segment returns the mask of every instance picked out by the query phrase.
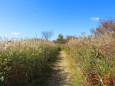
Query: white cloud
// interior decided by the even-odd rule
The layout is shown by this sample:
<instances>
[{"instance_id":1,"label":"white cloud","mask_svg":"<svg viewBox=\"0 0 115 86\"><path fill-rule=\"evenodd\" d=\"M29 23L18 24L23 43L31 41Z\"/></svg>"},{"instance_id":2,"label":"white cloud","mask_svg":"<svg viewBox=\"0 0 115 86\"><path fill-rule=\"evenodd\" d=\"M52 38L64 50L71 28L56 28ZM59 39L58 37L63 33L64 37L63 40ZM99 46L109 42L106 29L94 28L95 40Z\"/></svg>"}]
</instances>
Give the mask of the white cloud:
<instances>
[{"instance_id":1,"label":"white cloud","mask_svg":"<svg viewBox=\"0 0 115 86\"><path fill-rule=\"evenodd\" d=\"M99 17L91 17L91 20L96 21L100 20L99 19Z\"/></svg>"},{"instance_id":2,"label":"white cloud","mask_svg":"<svg viewBox=\"0 0 115 86\"><path fill-rule=\"evenodd\" d=\"M20 33L18 32L12 32L12 34L16 36L20 35Z\"/></svg>"}]
</instances>

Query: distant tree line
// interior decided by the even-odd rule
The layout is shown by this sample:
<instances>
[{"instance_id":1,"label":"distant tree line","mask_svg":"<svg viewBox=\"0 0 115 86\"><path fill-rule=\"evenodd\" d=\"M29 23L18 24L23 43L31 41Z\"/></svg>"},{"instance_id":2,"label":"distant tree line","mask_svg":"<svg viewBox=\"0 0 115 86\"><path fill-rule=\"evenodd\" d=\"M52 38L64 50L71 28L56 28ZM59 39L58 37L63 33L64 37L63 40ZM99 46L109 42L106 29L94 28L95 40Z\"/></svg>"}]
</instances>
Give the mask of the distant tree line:
<instances>
[{"instance_id":1,"label":"distant tree line","mask_svg":"<svg viewBox=\"0 0 115 86\"><path fill-rule=\"evenodd\" d=\"M61 44L65 44L68 43L69 40L75 38L73 39L77 39L77 37L73 36L66 36L66 38L63 38L65 37L61 34L59 34L57 40L52 41L55 43Z\"/></svg>"}]
</instances>

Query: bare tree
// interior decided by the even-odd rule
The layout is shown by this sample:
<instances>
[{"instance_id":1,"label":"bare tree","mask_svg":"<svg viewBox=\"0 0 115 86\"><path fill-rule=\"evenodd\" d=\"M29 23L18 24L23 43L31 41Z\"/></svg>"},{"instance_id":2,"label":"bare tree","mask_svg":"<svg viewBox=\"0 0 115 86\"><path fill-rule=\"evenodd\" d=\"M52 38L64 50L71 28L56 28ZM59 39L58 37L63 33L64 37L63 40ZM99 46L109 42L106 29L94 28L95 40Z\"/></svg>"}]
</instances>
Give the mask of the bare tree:
<instances>
[{"instance_id":1,"label":"bare tree","mask_svg":"<svg viewBox=\"0 0 115 86\"><path fill-rule=\"evenodd\" d=\"M42 31L42 36L45 40L49 40L53 35L53 32L49 31L48 33L48 31L44 31L43 33Z\"/></svg>"}]
</instances>

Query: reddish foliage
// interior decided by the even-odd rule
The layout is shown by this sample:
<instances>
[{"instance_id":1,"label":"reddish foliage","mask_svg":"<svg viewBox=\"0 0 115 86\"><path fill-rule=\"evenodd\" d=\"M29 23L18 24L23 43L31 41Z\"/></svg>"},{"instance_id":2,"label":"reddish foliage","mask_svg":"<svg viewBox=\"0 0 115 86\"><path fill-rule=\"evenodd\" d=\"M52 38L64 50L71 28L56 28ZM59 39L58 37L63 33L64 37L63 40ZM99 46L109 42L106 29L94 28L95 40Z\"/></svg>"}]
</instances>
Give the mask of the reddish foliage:
<instances>
[{"instance_id":1,"label":"reddish foliage","mask_svg":"<svg viewBox=\"0 0 115 86\"><path fill-rule=\"evenodd\" d=\"M87 74L83 73L84 76L87 76L85 75Z\"/></svg>"},{"instance_id":2,"label":"reddish foliage","mask_svg":"<svg viewBox=\"0 0 115 86\"><path fill-rule=\"evenodd\" d=\"M101 20L100 23L100 27L99 25L96 29L96 33L99 34L104 34L105 32L114 31L115 33L115 23L114 19L110 19L106 20Z\"/></svg>"},{"instance_id":3,"label":"reddish foliage","mask_svg":"<svg viewBox=\"0 0 115 86\"><path fill-rule=\"evenodd\" d=\"M97 74L93 73L95 74L88 74L87 79L88 82L94 85L99 83L99 78L98 80Z\"/></svg>"},{"instance_id":4,"label":"reddish foliage","mask_svg":"<svg viewBox=\"0 0 115 86\"><path fill-rule=\"evenodd\" d=\"M69 40L73 39L77 39L77 37L73 36L67 36L65 40L64 38L64 43L68 43Z\"/></svg>"},{"instance_id":5,"label":"reddish foliage","mask_svg":"<svg viewBox=\"0 0 115 86\"><path fill-rule=\"evenodd\" d=\"M88 80L89 84L92 80Z\"/></svg>"},{"instance_id":6,"label":"reddish foliage","mask_svg":"<svg viewBox=\"0 0 115 86\"><path fill-rule=\"evenodd\" d=\"M96 29L96 30L92 28L90 31L94 34L96 34L96 36L100 36L98 35L103 34L106 32L111 32L111 31L115 32L115 19L110 18L107 20L100 20L100 24Z\"/></svg>"},{"instance_id":7,"label":"reddish foliage","mask_svg":"<svg viewBox=\"0 0 115 86\"><path fill-rule=\"evenodd\" d=\"M108 86L110 83L109 77L105 77L103 80L105 86Z\"/></svg>"}]
</instances>

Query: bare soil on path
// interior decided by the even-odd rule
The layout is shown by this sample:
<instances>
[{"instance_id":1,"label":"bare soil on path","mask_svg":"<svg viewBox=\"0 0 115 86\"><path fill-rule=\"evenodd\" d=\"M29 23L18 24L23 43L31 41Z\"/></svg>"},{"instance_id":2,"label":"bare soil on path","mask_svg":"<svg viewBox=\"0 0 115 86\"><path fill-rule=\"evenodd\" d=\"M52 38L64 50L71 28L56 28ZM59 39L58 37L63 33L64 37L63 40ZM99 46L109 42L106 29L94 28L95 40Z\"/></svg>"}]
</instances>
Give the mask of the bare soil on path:
<instances>
[{"instance_id":1,"label":"bare soil on path","mask_svg":"<svg viewBox=\"0 0 115 86\"><path fill-rule=\"evenodd\" d=\"M49 86L71 86L70 81L71 83L72 71L71 73L72 69L71 71L70 67L66 54L65 55L64 51L60 51L58 56L57 57L55 64L54 62L53 70L51 75L53 75L49 78L48 85Z\"/></svg>"}]
</instances>

